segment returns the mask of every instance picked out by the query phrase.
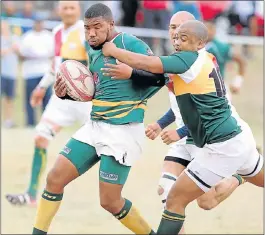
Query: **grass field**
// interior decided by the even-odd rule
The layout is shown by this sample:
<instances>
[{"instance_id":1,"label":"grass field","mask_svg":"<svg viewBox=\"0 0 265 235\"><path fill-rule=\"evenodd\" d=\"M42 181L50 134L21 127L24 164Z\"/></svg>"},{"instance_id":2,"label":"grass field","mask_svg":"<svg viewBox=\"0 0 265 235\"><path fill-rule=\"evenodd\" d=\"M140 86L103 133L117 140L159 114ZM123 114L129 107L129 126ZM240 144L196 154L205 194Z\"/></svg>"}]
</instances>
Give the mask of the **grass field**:
<instances>
[{"instance_id":1,"label":"grass field","mask_svg":"<svg viewBox=\"0 0 265 235\"><path fill-rule=\"evenodd\" d=\"M8 130L2 129L2 159L1 170L2 177L1 206L2 234L27 234L31 233L36 208L26 207L14 207L7 203L5 193L12 193L23 192L27 186L32 159L34 130L23 128L22 102L23 98L22 87L22 82L19 83L18 90L16 121L19 125L17 129ZM195 202L190 205L187 210L186 230L188 234L263 234L263 190L248 184L241 186L225 201L216 208L210 211L202 211ZM98 166L95 166L92 170L81 177L65 189L64 199L60 209L52 224L50 234L131 234L128 230L100 207L98 195ZM124 190L124 196L131 200L141 211L156 231L160 220L162 208L159 198L156 194L157 183L160 176L160 168L168 148L159 140L151 141L147 140L142 158L133 168ZM246 79L241 94L233 97L233 102L242 118L250 124L258 145L262 146L263 140L263 62L262 48L258 46L255 50L255 57L248 62ZM146 116L145 124L154 121L168 109L168 101L167 90L163 89L154 97L150 101ZM45 175L54 162L58 152L78 126L63 130L51 144L48 153L48 166ZM228 68L228 80L235 75L236 68L231 64ZM43 177L42 184L45 182Z\"/></svg>"}]
</instances>

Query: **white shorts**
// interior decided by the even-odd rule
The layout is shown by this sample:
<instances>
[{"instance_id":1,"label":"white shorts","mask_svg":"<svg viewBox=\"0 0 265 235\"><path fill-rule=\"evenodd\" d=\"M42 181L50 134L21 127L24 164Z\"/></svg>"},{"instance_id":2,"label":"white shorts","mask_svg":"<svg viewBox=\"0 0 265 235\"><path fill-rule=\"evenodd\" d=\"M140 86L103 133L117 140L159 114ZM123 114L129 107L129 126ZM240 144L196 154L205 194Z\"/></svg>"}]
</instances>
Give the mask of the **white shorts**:
<instances>
[{"instance_id":1,"label":"white shorts","mask_svg":"<svg viewBox=\"0 0 265 235\"><path fill-rule=\"evenodd\" d=\"M204 153L202 148L199 148L192 144L186 144L186 138L185 141L178 142L171 144L168 152L165 158L165 161L171 161L179 163L184 166L187 167L188 164L197 156Z\"/></svg>"},{"instance_id":2,"label":"white shorts","mask_svg":"<svg viewBox=\"0 0 265 235\"><path fill-rule=\"evenodd\" d=\"M90 119L90 114L92 107L92 102L80 102L68 100L63 100L59 98L54 94L51 98L42 115L40 123L36 126L37 134L49 139L51 139L56 133L54 126L66 127L72 125L76 122L83 124Z\"/></svg>"},{"instance_id":3,"label":"white shorts","mask_svg":"<svg viewBox=\"0 0 265 235\"><path fill-rule=\"evenodd\" d=\"M143 123L133 123L122 125L114 125L98 121L89 120L79 130L71 137L79 141L95 147L98 156L102 155L113 156L120 164L128 166L132 166L135 161L140 158L142 153L143 145L145 137L145 131Z\"/></svg>"},{"instance_id":4,"label":"white shorts","mask_svg":"<svg viewBox=\"0 0 265 235\"><path fill-rule=\"evenodd\" d=\"M231 176L236 173L245 177L250 177L254 176L259 173L263 166L263 157L258 152L256 148L256 144L252 133L249 127L247 128L245 125L241 133L230 139L221 143L207 144L203 147L204 153L197 157L190 163L185 171L188 176L204 191L207 192L211 187L216 185L219 181L223 179Z\"/></svg>"}]
</instances>

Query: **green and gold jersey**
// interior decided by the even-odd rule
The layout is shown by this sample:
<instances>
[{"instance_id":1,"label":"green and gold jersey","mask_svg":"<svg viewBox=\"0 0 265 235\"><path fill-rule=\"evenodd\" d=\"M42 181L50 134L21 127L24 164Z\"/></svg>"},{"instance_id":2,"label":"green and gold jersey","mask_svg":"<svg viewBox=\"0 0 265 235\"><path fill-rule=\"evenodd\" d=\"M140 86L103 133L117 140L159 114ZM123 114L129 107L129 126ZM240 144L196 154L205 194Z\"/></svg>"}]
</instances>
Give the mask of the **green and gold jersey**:
<instances>
[{"instance_id":1,"label":"green and gold jersey","mask_svg":"<svg viewBox=\"0 0 265 235\"><path fill-rule=\"evenodd\" d=\"M206 144L221 142L229 139L241 132L240 126L238 125L236 120L231 114L231 110L225 95L225 89L223 80L221 77L215 57L204 49L203 49L198 52L191 52L185 51L176 53L170 56L164 56L160 57L164 68L164 72L174 74L173 78L174 90L179 108L184 122L188 128L196 146L202 147Z\"/></svg>"},{"instance_id":2,"label":"green and gold jersey","mask_svg":"<svg viewBox=\"0 0 265 235\"><path fill-rule=\"evenodd\" d=\"M224 78L225 68L228 61L232 59L232 49L230 45L226 43L220 41L216 39L211 40L213 41L207 43L206 48L207 51L215 56L217 60L220 70L221 74L224 80Z\"/></svg>"},{"instance_id":3,"label":"green and gold jersey","mask_svg":"<svg viewBox=\"0 0 265 235\"><path fill-rule=\"evenodd\" d=\"M153 87L141 88L134 85L130 79L126 80L115 80L103 75L101 69L107 63L116 64L116 59L112 57L105 57L100 49L96 51L91 49L88 51L89 56L90 66L89 68L93 75L96 87L95 95L92 101L93 103L91 115L91 120L103 121L112 124L119 125L129 123L142 123L143 121L148 99L154 95L162 87ZM113 43L119 48L125 49L133 52L147 55L151 55L152 53L149 47L142 41L134 36L125 33L121 33L113 39Z\"/></svg>"}]
</instances>

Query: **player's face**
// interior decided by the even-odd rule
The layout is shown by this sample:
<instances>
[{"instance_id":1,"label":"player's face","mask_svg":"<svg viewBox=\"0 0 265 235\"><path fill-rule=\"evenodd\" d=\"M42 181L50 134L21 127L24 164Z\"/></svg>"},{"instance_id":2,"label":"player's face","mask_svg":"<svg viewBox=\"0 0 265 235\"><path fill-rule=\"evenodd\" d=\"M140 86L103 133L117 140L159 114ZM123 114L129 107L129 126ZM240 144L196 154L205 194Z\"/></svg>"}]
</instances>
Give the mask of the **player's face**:
<instances>
[{"instance_id":1,"label":"player's face","mask_svg":"<svg viewBox=\"0 0 265 235\"><path fill-rule=\"evenodd\" d=\"M181 23L177 22L170 22L169 28L169 32L170 40L173 45L175 37L176 36L177 30Z\"/></svg>"},{"instance_id":2,"label":"player's face","mask_svg":"<svg viewBox=\"0 0 265 235\"><path fill-rule=\"evenodd\" d=\"M85 19L84 18L85 35L86 39L90 46L94 49L101 49L102 45L108 40L110 36L114 26L114 22L112 21L108 21L104 19L101 17L95 17L97 18Z\"/></svg>"},{"instance_id":3,"label":"player's face","mask_svg":"<svg viewBox=\"0 0 265 235\"><path fill-rule=\"evenodd\" d=\"M181 30L177 30L177 31L174 42L174 47L177 52L182 51L196 51L202 48L203 48L202 42L194 36L187 30L183 29L179 29Z\"/></svg>"},{"instance_id":4,"label":"player's face","mask_svg":"<svg viewBox=\"0 0 265 235\"><path fill-rule=\"evenodd\" d=\"M65 25L74 25L80 17L80 7L78 3L73 1L68 1L70 2L65 1L61 1L59 7L59 14L62 20Z\"/></svg>"}]
</instances>

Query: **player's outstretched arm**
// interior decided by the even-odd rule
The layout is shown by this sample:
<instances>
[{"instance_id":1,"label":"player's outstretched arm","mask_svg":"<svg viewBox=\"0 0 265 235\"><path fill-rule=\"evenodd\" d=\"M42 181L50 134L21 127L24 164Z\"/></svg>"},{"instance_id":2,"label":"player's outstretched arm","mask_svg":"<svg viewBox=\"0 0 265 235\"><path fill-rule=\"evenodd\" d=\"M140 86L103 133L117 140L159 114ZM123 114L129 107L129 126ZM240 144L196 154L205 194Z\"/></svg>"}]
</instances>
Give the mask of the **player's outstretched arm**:
<instances>
[{"instance_id":1,"label":"player's outstretched arm","mask_svg":"<svg viewBox=\"0 0 265 235\"><path fill-rule=\"evenodd\" d=\"M115 44L111 42L106 42L103 46L102 53L103 51L104 56L111 56L128 65L132 67L133 68L144 70L154 73L164 73L162 63L159 57L153 56L144 55L128 51L123 49L117 48Z\"/></svg>"},{"instance_id":2,"label":"player's outstretched arm","mask_svg":"<svg viewBox=\"0 0 265 235\"><path fill-rule=\"evenodd\" d=\"M165 85L166 81L166 77L162 74L154 74L143 70L133 69L129 66L123 63L118 62L117 64L107 64L106 63L105 68L100 69L103 71L103 75L105 76L109 76L113 79L122 80L131 79L135 85L140 86L154 86L161 87Z\"/></svg>"}]
</instances>

